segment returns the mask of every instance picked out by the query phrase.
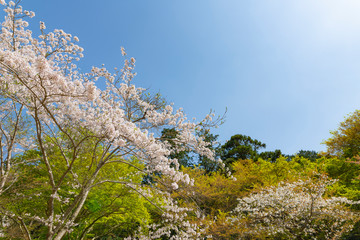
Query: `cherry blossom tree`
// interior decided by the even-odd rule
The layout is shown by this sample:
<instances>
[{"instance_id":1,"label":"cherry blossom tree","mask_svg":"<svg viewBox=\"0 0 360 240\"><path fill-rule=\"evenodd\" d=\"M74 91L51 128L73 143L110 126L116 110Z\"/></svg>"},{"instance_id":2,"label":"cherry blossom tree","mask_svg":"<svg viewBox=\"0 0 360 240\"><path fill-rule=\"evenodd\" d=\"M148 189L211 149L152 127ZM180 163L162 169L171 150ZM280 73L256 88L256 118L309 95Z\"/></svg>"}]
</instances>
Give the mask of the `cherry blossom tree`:
<instances>
[{"instance_id":1,"label":"cherry blossom tree","mask_svg":"<svg viewBox=\"0 0 360 240\"><path fill-rule=\"evenodd\" d=\"M40 223L47 228L46 239L61 239L76 226L76 220L91 190L97 186L110 182L124 185L151 201L143 185L131 182L131 178L118 179L100 173L105 166L123 164L134 167L140 175L157 173L171 180L170 189L176 189L179 182L191 184L189 176L179 171L178 161L169 157L175 151L191 150L214 160L213 153L202 138L196 136L196 132L202 127L213 124L212 115L208 115L204 120L198 123L188 120L181 108L175 111L171 105L162 104L158 96L149 97L145 89L136 87L133 83L135 59L126 57L125 49L120 49L125 59L123 69L112 73L104 67L93 67L89 73L82 73L75 63L83 57L83 49L77 45L78 38L58 29L48 33L44 22L40 22L41 36L34 37L25 18L36 16L33 12L24 10L18 2L0 0L6 14L0 35L0 108L1 112L0 131L1 158L0 195L7 191L17 179L16 167L21 159L28 164L40 162L46 166L47 181L43 183L49 190L43 216L34 216L28 213L15 214L0 205L1 213L20 225L25 239L32 239L27 223L31 220ZM166 141L159 139L159 132L165 127L174 129L179 133L171 141L179 143L180 148L175 149ZM38 153L34 159L25 159L17 157L34 148ZM54 152L57 152L56 159L62 162L64 167L59 169L54 162ZM104 90L98 89L96 81L104 82L106 86ZM84 162L86 171L76 170ZM170 198L167 207L174 210ZM133 158L142 164L133 164Z\"/></svg>"},{"instance_id":2,"label":"cherry blossom tree","mask_svg":"<svg viewBox=\"0 0 360 240\"><path fill-rule=\"evenodd\" d=\"M339 239L344 232L351 230L352 226L359 217L356 213L349 211L345 205L354 204L359 204L359 202L350 201L346 198L340 197L324 198L326 187L334 183L334 180L328 180L325 176L321 176L318 180L300 180L296 182L279 184L277 187L273 187L240 199L238 205L233 212L236 215L227 219L235 224L242 224L244 228L244 235L257 236L280 235L289 239L320 239L335 239Z\"/></svg>"}]
</instances>

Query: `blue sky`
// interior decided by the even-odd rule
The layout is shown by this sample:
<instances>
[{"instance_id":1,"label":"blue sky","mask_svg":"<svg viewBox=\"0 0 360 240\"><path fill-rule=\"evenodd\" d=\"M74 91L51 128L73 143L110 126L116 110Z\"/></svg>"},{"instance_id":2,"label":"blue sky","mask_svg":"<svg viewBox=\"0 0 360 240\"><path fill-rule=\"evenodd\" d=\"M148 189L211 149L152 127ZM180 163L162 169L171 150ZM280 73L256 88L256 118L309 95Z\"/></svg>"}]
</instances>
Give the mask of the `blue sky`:
<instances>
[{"instance_id":1,"label":"blue sky","mask_svg":"<svg viewBox=\"0 0 360 240\"><path fill-rule=\"evenodd\" d=\"M228 108L226 123L214 131L223 142L235 134L246 134L267 144L267 151L281 149L283 153L292 154L302 149L309 150L326 150L320 143L330 136L329 131L336 129L345 116L359 107L360 71L360 2L355 0L301 0L248 1L242 0L105 0L101 1L85 0L23 0L23 8L35 11L36 17L31 21L37 29L39 21L45 21L48 30L58 28L79 37L81 46L85 49L85 57L81 65L83 69L104 64L110 68L122 66L120 47L124 46L129 56L136 57L138 75L135 82L137 86L149 88L154 92L159 91L170 102L174 102L176 107L183 107L188 116L200 119L212 108L220 115Z\"/></svg>"}]
</instances>

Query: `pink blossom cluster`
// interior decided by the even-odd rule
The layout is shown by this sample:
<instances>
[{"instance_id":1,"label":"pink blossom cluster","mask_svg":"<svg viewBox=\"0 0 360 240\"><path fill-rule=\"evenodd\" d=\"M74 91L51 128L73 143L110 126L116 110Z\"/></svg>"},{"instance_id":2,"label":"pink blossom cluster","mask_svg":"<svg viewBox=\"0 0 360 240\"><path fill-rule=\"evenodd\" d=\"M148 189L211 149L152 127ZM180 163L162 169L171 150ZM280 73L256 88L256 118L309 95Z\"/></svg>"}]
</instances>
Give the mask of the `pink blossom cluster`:
<instances>
[{"instance_id":1,"label":"pink blossom cluster","mask_svg":"<svg viewBox=\"0 0 360 240\"><path fill-rule=\"evenodd\" d=\"M250 196L238 199L239 203L233 212L234 216L227 219L235 224L243 224L248 228L247 234L260 234L271 235L282 234L291 238L306 237L311 239L321 232L324 232L326 239L336 239L343 233L351 229L353 224L359 217L356 213L349 211L345 205L354 204L360 204L343 197L324 198L326 187L334 183L334 180L330 180L321 175L320 179L314 180L309 179L290 183L282 183L275 187L271 187L260 192L251 194Z\"/></svg>"}]
</instances>

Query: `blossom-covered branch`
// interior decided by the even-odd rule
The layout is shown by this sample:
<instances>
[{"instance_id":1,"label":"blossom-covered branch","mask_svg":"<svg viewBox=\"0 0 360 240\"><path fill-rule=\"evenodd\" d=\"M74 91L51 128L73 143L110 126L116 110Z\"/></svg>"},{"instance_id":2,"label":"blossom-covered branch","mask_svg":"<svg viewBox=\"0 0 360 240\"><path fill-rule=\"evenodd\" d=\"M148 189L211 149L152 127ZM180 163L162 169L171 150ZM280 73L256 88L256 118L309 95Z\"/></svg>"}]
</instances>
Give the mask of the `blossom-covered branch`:
<instances>
[{"instance_id":1,"label":"blossom-covered branch","mask_svg":"<svg viewBox=\"0 0 360 240\"><path fill-rule=\"evenodd\" d=\"M124 181L102 174L104 167L110 164L116 166L122 162L132 164L135 158L139 163L139 174L161 174L171 179L173 188L177 186L177 182L190 183L189 176L179 171L177 160L169 157L172 150L169 145L159 139L158 132L165 127L173 127L179 132L175 140L190 149L213 160L213 154L204 140L196 135L197 129L211 122L210 116L200 123L188 121L182 109L174 110L171 105L162 105L145 97L146 90L133 85L135 58L126 59L123 68L113 74L103 67L93 67L89 73L82 73L75 63L83 57L83 49L77 45L78 38L61 30L48 32L44 22L40 22L41 36L34 37L25 18L35 16L33 12L23 10L18 1L1 2L6 13L0 36L0 87L2 120L0 124L1 164L0 193L7 189L16 178L16 174L12 169L16 161L16 153L25 153L31 149L38 151L39 164L44 167L47 174L46 184L50 192L42 195L47 201L43 216L30 216L26 213L22 213L21 219L32 219L47 227L47 239L61 239L76 226L76 221L92 188L98 184L108 182L124 184ZM96 81L106 82L106 87L103 91L96 86ZM132 186L129 177L127 185ZM72 197L64 197L64 192ZM123 48L121 54L126 55ZM72 183L70 190L68 182Z\"/></svg>"}]
</instances>

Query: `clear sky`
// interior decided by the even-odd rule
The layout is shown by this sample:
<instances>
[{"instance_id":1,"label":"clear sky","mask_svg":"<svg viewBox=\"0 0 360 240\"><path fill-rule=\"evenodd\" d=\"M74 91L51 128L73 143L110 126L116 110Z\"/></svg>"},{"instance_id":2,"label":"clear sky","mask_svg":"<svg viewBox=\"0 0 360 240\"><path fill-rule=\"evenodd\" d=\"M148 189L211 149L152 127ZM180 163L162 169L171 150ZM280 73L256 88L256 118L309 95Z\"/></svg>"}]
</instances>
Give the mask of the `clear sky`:
<instances>
[{"instance_id":1,"label":"clear sky","mask_svg":"<svg viewBox=\"0 0 360 240\"><path fill-rule=\"evenodd\" d=\"M85 49L85 57L81 66L85 70L93 65L99 66L103 63L110 68L122 66L120 47L124 46L129 56L136 57L138 75L135 82L137 86L149 88L154 92L158 91L177 107L183 107L188 116L200 119L212 108L220 115L228 108L226 122L214 132L220 135L220 140L224 142L235 134L246 134L267 144L267 151L281 149L283 153L291 154L301 150L325 150L324 146L319 143L331 136L328 131L336 129L345 116L359 107L360 95L360 0L271 0L248 1L244 0L82 0L23 0L22 5L26 9L35 11L36 17L32 20L37 28L40 21L45 21L48 30L58 28L79 37L81 46Z\"/></svg>"}]
</instances>

